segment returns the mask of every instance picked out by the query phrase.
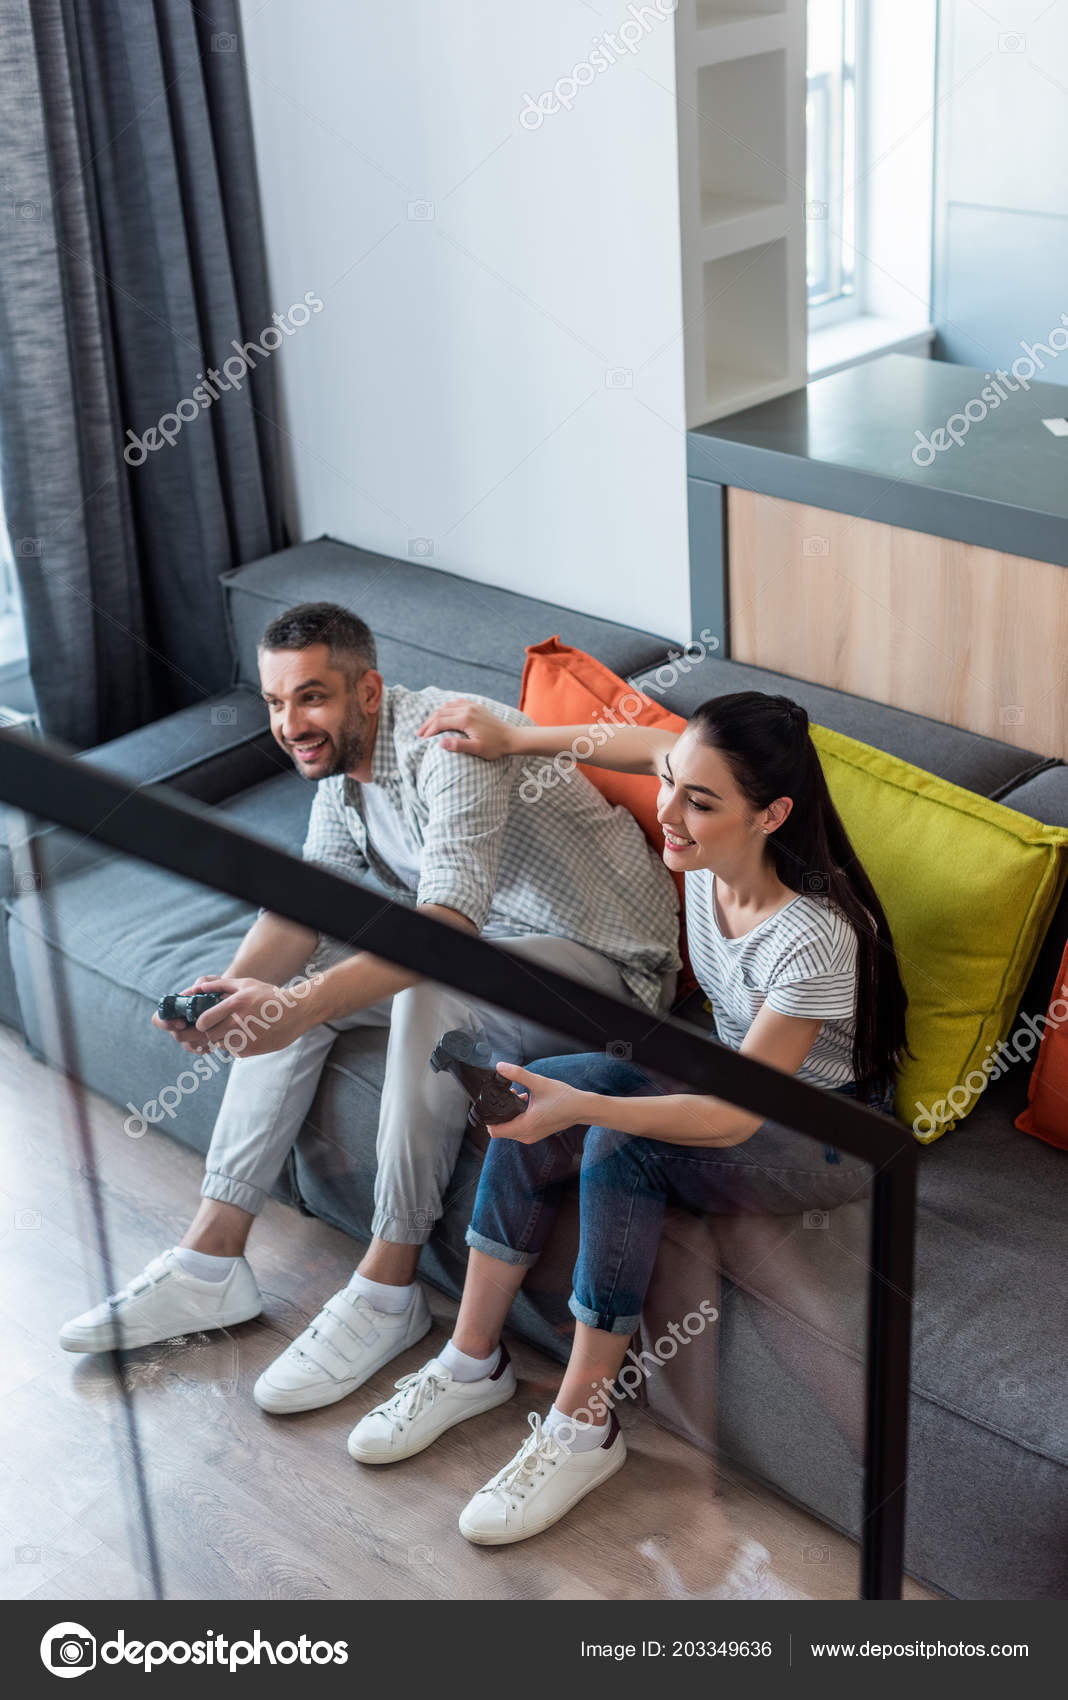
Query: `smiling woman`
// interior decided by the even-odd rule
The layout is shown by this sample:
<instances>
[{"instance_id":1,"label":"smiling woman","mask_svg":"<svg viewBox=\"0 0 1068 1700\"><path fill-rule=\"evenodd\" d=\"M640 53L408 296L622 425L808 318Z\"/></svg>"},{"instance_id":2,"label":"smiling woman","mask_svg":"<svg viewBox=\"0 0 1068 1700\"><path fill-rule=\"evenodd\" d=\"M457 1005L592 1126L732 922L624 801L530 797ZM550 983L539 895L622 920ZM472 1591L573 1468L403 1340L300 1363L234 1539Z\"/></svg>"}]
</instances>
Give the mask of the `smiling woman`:
<instances>
[{"instance_id":1,"label":"smiling woman","mask_svg":"<svg viewBox=\"0 0 1068 1700\"><path fill-rule=\"evenodd\" d=\"M579 1172L580 1237L570 1302L576 1325L569 1365L547 1418L531 1417L531 1432L512 1460L473 1497L459 1518L460 1533L475 1544L504 1545L541 1532L622 1467L627 1455L611 1394L646 1301L667 1204L702 1213L788 1215L808 1206L821 1213L866 1191L869 1169L711 1095L675 1092L608 1047L607 1052L496 1066L525 1096L523 1113L491 1131L467 1238L470 1254L460 1312L451 1342L353 1430L348 1449L361 1463L377 1464L420 1453L450 1427L507 1399L515 1388L499 1337L513 1300L550 1234L564 1183ZM506 724L484 706L460 700L445 703L426 719L420 733L484 761L570 749L586 738L594 765L661 778L657 813L666 865L685 874L692 966L713 1010L719 1042L814 1084L888 1110L905 1041L905 996L885 915L830 798L804 709L787 698L749 691L710 699L681 731L616 725L608 739L590 739L591 727Z\"/></svg>"}]
</instances>

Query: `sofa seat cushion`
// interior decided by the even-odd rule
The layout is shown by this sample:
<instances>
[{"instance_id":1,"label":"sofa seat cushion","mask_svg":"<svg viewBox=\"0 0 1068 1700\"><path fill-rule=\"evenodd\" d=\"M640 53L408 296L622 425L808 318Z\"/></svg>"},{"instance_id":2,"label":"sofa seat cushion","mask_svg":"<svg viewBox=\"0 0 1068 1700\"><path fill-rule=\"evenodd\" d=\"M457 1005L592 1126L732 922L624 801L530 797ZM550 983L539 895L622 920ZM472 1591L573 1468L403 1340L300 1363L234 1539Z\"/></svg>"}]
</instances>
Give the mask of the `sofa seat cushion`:
<instances>
[{"instance_id":1,"label":"sofa seat cushion","mask_svg":"<svg viewBox=\"0 0 1068 1700\"><path fill-rule=\"evenodd\" d=\"M117 1104L138 1109L156 1099L161 1087L172 1085L192 1060L166 1035L151 1028L150 1016L160 994L187 986L200 972L224 972L255 913L249 905L131 858L110 853L47 890L42 911L32 899L20 898L8 905L9 937L27 1038L37 1051L56 1064L60 1059L50 994L39 1007L33 966L41 913L48 945L60 954L70 1002L78 1057L87 1084ZM312 787L295 774L284 774L237 795L219 810L223 817L299 855L312 799ZM225 1083L226 1063L183 1098L180 1107L161 1124L183 1142L205 1150Z\"/></svg>"},{"instance_id":2,"label":"sofa seat cushion","mask_svg":"<svg viewBox=\"0 0 1068 1700\"><path fill-rule=\"evenodd\" d=\"M266 624L294 603L296 586L302 600L332 600L353 609L369 624L377 640L380 669L389 683L480 693L515 706L526 646L559 631L564 641L589 650L623 674L662 658L668 640L420 564L376 553L325 538L300 544L221 575L241 681L257 686L256 648Z\"/></svg>"}]
</instances>

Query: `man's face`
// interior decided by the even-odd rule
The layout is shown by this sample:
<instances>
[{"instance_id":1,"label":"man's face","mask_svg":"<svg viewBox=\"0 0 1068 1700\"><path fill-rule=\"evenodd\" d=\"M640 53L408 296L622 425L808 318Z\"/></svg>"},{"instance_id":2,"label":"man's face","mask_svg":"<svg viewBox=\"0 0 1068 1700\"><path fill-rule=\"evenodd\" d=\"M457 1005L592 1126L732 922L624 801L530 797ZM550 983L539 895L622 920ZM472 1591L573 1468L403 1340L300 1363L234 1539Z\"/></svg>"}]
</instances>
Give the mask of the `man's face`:
<instances>
[{"instance_id":1,"label":"man's face","mask_svg":"<svg viewBox=\"0 0 1068 1700\"><path fill-rule=\"evenodd\" d=\"M369 668L357 679L331 663L329 646L324 643L297 650L260 651L259 663L263 697L269 708L272 734L291 757L298 772L312 781L360 768L370 756L382 686L381 675Z\"/></svg>"}]
</instances>

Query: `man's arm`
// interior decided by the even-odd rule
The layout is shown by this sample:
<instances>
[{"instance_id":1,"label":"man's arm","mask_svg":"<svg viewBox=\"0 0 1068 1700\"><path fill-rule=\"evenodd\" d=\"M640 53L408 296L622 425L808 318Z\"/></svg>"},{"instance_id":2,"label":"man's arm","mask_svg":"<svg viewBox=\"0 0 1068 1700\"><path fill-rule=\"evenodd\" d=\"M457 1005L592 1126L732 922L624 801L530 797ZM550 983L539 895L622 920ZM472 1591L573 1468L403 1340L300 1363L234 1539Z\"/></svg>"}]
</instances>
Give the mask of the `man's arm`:
<instances>
[{"instance_id":1,"label":"man's arm","mask_svg":"<svg viewBox=\"0 0 1068 1700\"><path fill-rule=\"evenodd\" d=\"M262 912L245 934L231 962L224 972L226 977L249 977L281 985L303 968L314 952L318 941L318 933L268 912Z\"/></svg>"},{"instance_id":2,"label":"man's arm","mask_svg":"<svg viewBox=\"0 0 1068 1700\"><path fill-rule=\"evenodd\" d=\"M304 1005L306 1027L329 1022L394 994L414 984L423 977L419 973L396 966L367 951L360 951L351 958L326 970L306 998ZM443 921L469 933L479 931L471 921L457 911L437 904L416 905L418 913Z\"/></svg>"}]
</instances>

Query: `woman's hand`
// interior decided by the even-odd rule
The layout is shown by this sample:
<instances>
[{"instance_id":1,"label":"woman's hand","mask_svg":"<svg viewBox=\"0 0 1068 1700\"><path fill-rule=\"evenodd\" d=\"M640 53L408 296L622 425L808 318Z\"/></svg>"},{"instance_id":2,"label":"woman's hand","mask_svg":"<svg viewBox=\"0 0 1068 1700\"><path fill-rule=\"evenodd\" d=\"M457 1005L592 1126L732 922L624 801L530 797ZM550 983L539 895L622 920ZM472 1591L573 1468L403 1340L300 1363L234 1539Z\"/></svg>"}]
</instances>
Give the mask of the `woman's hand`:
<instances>
[{"instance_id":1,"label":"woman's hand","mask_svg":"<svg viewBox=\"0 0 1068 1700\"><path fill-rule=\"evenodd\" d=\"M440 747L448 751L473 755L491 762L515 752L512 734L516 729L484 706L457 697L438 707L419 728L419 736L426 738L442 733Z\"/></svg>"},{"instance_id":2,"label":"woman's hand","mask_svg":"<svg viewBox=\"0 0 1068 1700\"><path fill-rule=\"evenodd\" d=\"M506 1123L487 1125L492 1138L510 1139L526 1144L532 1144L582 1122L582 1094L573 1086L529 1071L513 1064L497 1063L496 1071L522 1088L526 1099L526 1107L521 1115Z\"/></svg>"}]
</instances>

